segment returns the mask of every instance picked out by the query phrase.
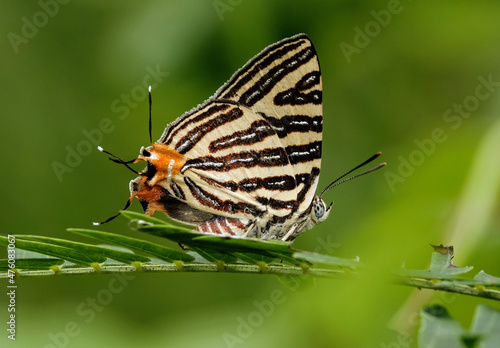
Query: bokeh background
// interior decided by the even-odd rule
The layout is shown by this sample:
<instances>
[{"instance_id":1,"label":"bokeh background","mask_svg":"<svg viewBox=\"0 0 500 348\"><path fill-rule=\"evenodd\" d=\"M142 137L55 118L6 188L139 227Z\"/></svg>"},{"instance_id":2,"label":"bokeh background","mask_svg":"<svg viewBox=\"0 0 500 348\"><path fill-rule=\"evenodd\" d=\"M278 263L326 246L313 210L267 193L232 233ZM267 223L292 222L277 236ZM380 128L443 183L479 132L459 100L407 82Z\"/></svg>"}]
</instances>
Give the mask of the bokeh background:
<instances>
[{"instance_id":1,"label":"bokeh background","mask_svg":"<svg viewBox=\"0 0 500 348\"><path fill-rule=\"evenodd\" d=\"M324 92L324 148L320 188L376 151L382 151L386 169L338 187L325 197L336 202L330 219L296 240L295 247L351 258L358 256L371 268L369 275L356 280L319 280L295 291L282 285L275 276L219 274L142 274L122 280L123 288L91 311L88 300L101 296L115 284L111 275L18 279L16 345L26 347L181 347L414 347L420 306L440 302L468 329L476 304L483 303L499 308L495 302L392 285L387 275L396 267L427 268L432 250L428 243L456 246L455 263L500 276L499 162L500 156L500 2L433 1L262 1L236 0L122 2L42 0L38 2L1 2L0 76L2 172L2 233L28 233L86 241L64 231L69 227L91 227L92 221L105 219L122 207L128 197L128 183L134 174L112 163L94 148L85 148L86 132L92 133L103 147L126 159L136 157L141 146L148 144L147 108L143 84L154 83L154 138L158 139L166 124L213 94L236 70L268 44L304 31L315 43L322 69ZM105 226L105 230L137 237L122 217ZM279 293L279 301L261 315L255 302L267 304ZM0 296L0 321L7 321L7 296ZM67 158L68 151L79 151L81 159ZM161 71L151 82L146 82L151 71ZM10 343L4 330L1 338L2 346ZM137 201L131 209L141 211ZM97 136L101 126L108 131Z\"/></svg>"}]
</instances>

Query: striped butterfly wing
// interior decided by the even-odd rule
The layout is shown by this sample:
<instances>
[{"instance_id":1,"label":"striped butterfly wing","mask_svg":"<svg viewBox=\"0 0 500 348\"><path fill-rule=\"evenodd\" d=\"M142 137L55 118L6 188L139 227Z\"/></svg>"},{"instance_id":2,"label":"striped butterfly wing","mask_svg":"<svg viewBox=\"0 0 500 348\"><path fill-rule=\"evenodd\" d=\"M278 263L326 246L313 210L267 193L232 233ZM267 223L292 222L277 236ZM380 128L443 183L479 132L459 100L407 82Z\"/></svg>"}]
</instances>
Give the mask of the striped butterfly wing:
<instances>
[{"instance_id":1,"label":"striped butterfly wing","mask_svg":"<svg viewBox=\"0 0 500 348\"><path fill-rule=\"evenodd\" d=\"M320 67L316 52L312 43L306 34L300 34L271 45L247 63L244 67L237 71L227 83L218 90L214 98L235 101L250 108L266 119L276 132L293 168L292 172L296 179L296 187L293 191L297 206L295 211L301 213L309 209L317 187L321 165L322 125L322 85ZM290 192L285 192L280 196L291 198Z\"/></svg>"},{"instance_id":2,"label":"striped butterfly wing","mask_svg":"<svg viewBox=\"0 0 500 348\"><path fill-rule=\"evenodd\" d=\"M321 162L322 123L321 78L318 60L313 46L307 35L301 34L271 45L251 60L240 70L206 102L180 117L168 126L159 141L153 145L153 151L162 161L151 162L155 169L150 185L159 185L169 193L164 200L162 211L181 221L197 225L200 231L234 235L257 236L265 238L279 238L299 220L304 220L310 209L318 181ZM171 213L174 209L181 210L183 214Z\"/></svg>"},{"instance_id":3,"label":"striped butterfly wing","mask_svg":"<svg viewBox=\"0 0 500 348\"><path fill-rule=\"evenodd\" d=\"M172 132L164 144L172 148L183 157L183 163L178 175L172 176L171 185L167 186L171 193L194 208L220 216L251 220L272 209L276 196L287 190L292 190L296 187L295 177L291 175L293 168L277 134L269 123L250 109L233 102L213 100L201 107L189 118ZM278 203L292 207L295 197L291 201ZM273 213L279 214L278 210L274 208Z\"/></svg>"}]
</instances>

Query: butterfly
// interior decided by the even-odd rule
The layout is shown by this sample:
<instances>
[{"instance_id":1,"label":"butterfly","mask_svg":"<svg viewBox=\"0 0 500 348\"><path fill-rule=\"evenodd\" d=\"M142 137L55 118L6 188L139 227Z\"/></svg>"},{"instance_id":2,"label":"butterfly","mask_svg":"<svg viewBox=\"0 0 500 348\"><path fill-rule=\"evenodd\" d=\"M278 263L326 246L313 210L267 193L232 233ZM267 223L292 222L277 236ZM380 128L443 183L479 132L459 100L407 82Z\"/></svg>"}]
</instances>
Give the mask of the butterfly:
<instances>
[{"instance_id":1,"label":"butterfly","mask_svg":"<svg viewBox=\"0 0 500 348\"><path fill-rule=\"evenodd\" d=\"M195 226L196 231L225 236L284 240L291 241L305 231L328 218L332 205L327 206L321 197L337 180L326 188L319 196L315 196L321 167L323 119L322 112L322 81L318 58L314 46L306 34L299 34L270 45L240 68L211 98L184 114L168 125L159 140L150 146L141 148L139 157L132 161L124 162L115 156L114 161L123 164L145 162L147 167L129 184L131 195L125 208L137 197L148 216L160 210L176 221ZM376 158L379 153L352 170L354 170ZM379 168L383 164L357 176Z\"/></svg>"}]
</instances>

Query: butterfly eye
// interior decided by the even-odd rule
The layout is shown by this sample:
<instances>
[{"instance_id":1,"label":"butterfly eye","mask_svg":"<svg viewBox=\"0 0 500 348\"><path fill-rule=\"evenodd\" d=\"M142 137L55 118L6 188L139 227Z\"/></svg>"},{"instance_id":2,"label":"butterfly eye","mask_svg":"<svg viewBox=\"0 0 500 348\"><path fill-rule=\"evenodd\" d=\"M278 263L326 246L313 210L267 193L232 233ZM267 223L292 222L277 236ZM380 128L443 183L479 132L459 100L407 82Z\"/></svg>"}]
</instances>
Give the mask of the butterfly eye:
<instances>
[{"instance_id":1,"label":"butterfly eye","mask_svg":"<svg viewBox=\"0 0 500 348\"><path fill-rule=\"evenodd\" d=\"M324 214L326 208L324 202L321 200L316 200L314 203L313 208L315 217L319 220Z\"/></svg>"},{"instance_id":2,"label":"butterfly eye","mask_svg":"<svg viewBox=\"0 0 500 348\"><path fill-rule=\"evenodd\" d=\"M136 182L132 181L130 187L132 192L140 191L139 190L139 184Z\"/></svg>"},{"instance_id":3,"label":"butterfly eye","mask_svg":"<svg viewBox=\"0 0 500 348\"><path fill-rule=\"evenodd\" d=\"M317 224L327 219L329 215L331 208L331 206L327 209L326 205L322 199L318 197L317 196L313 202L311 217L311 218L314 223Z\"/></svg>"},{"instance_id":4,"label":"butterfly eye","mask_svg":"<svg viewBox=\"0 0 500 348\"><path fill-rule=\"evenodd\" d=\"M142 147L140 152L142 156L146 157L150 157L151 155L151 154L146 148Z\"/></svg>"}]
</instances>

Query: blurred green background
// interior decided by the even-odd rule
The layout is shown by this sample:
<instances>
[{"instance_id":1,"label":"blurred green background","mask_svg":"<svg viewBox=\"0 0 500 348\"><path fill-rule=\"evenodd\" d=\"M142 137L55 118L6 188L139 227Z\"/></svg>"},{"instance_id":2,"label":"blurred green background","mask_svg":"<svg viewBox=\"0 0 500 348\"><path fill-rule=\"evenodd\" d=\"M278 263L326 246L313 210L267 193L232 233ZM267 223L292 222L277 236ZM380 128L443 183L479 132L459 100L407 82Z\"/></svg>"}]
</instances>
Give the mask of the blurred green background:
<instances>
[{"instance_id":1,"label":"blurred green background","mask_svg":"<svg viewBox=\"0 0 500 348\"><path fill-rule=\"evenodd\" d=\"M24 347L165 347L414 347L420 305L442 303L468 329L475 306L482 302L500 309L499 303L393 285L386 276L394 267L426 268L432 251L427 243L456 245L455 263L500 276L499 189L500 167L500 3L496 1L400 1L253 1L245 0L125 2L121 1L36 2L4 2L0 5L2 129L2 234L26 233L88 241L66 233L67 227L91 227L91 222L104 219L120 210L128 197L128 183L135 175L107 160L107 156L84 146L85 132L96 134L102 122L110 122L99 144L126 159L137 157L140 146L148 144L146 99L141 87L151 70L160 70L153 93L154 139L160 136L166 124L213 94L239 67L269 44L304 31L314 42L322 66L324 111L323 165L320 188L378 150L389 165L379 172L338 187L325 197L336 202L331 218L295 241L295 247L351 258L357 256L374 270L359 280L319 280L296 291L284 287L275 276L216 274L136 274L118 289L112 275L18 279L16 345ZM119 217L102 230L136 236ZM0 320L7 321L7 296L0 296ZM258 304L266 305L278 293L280 300L263 313ZM65 158L71 150L81 151L81 160ZM67 171L55 175L54 162L67 166ZM98 298L102 305L89 310L91 298ZM2 346L9 343L5 330L1 338ZM111 288L116 290L111 298L105 296ZM137 201L131 209L141 211ZM131 96L127 105L122 95Z\"/></svg>"}]
</instances>

